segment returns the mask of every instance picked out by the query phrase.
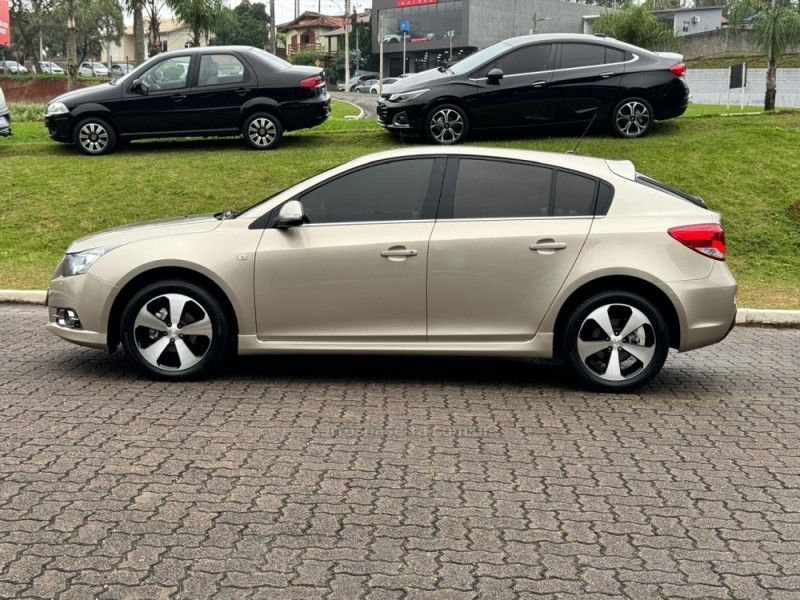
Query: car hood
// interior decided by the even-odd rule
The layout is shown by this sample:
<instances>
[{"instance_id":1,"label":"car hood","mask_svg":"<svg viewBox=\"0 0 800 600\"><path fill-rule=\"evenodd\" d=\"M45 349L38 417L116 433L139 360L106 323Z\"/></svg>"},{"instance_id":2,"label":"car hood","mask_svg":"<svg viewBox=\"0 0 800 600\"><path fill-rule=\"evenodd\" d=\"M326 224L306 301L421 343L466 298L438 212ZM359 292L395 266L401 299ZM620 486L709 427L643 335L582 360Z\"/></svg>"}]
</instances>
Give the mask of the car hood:
<instances>
[{"instance_id":1,"label":"car hood","mask_svg":"<svg viewBox=\"0 0 800 600\"><path fill-rule=\"evenodd\" d=\"M222 221L209 214L207 215L197 215L151 221L127 225L95 233L72 242L67 250L68 253L79 252L99 247L118 246L134 242L177 235L182 235L207 232L217 228Z\"/></svg>"},{"instance_id":2,"label":"car hood","mask_svg":"<svg viewBox=\"0 0 800 600\"><path fill-rule=\"evenodd\" d=\"M458 76L449 73L441 71L437 68L415 74L409 77L400 79L396 82L391 84L391 92L396 93L416 90L436 84L445 83Z\"/></svg>"},{"instance_id":3,"label":"car hood","mask_svg":"<svg viewBox=\"0 0 800 600\"><path fill-rule=\"evenodd\" d=\"M107 83L102 83L96 85L67 92L52 99L50 103L57 102L61 102L70 107L81 103L101 101L119 97L121 93L121 88Z\"/></svg>"}]
</instances>

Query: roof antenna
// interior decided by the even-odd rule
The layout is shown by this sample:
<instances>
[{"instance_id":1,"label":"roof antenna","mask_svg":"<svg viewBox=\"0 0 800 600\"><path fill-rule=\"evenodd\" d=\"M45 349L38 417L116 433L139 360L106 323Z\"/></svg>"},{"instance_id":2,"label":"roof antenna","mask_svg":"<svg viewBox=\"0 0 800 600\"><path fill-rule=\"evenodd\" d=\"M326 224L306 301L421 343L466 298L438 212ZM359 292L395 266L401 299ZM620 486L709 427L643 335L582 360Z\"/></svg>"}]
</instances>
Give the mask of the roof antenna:
<instances>
[{"instance_id":1,"label":"roof antenna","mask_svg":"<svg viewBox=\"0 0 800 600\"><path fill-rule=\"evenodd\" d=\"M585 130L575 145L572 149L567 151L566 154L577 155L577 150L582 141L587 134L593 124L593 123L597 116L597 112L595 112Z\"/></svg>"}]
</instances>

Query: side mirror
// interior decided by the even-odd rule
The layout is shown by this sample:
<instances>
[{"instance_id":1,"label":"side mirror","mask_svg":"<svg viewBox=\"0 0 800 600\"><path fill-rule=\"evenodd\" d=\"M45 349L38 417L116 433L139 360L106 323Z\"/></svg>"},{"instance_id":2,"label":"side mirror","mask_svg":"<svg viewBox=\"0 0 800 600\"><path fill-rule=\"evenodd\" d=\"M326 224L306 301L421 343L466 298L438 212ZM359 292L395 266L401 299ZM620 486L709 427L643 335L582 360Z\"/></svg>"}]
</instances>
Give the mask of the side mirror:
<instances>
[{"instance_id":1,"label":"side mirror","mask_svg":"<svg viewBox=\"0 0 800 600\"><path fill-rule=\"evenodd\" d=\"M504 76L504 74L502 70L498 68L492 68L487 74L487 83L497 85Z\"/></svg>"},{"instance_id":2,"label":"side mirror","mask_svg":"<svg viewBox=\"0 0 800 600\"><path fill-rule=\"evenodd\" d=\"M293 200L285 203L280 210L275 225L276 228L282 229L286 229L299 226L304 223L305 217L303 207L301 202L297 200Z\"/></svg>"},{"instance_id":3,"label":"side mirror","mask_svg":"<svg viewBox=\"0 0 800 600\"><path fill-rule=\"evenodd\" d=\"M140 79L137 79L132 82L131 91L139 93L143 95L147 95L149 91L147 84Z\"/></svg>"}]
</instances>

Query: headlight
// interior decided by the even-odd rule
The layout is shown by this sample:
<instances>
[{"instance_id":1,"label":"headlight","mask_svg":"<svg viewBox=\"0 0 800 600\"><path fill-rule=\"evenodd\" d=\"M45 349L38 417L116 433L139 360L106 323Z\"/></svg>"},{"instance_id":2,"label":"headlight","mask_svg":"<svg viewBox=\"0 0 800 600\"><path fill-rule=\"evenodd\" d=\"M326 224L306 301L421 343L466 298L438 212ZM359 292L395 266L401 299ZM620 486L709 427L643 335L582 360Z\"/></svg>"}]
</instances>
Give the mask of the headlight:
<instances>
[{"instance_id":1,"label":"headlight","mask_svg":"<svg viewBox=\"0 0 800 600\"><path fill-rule=\"evenodd\" d=\"M64 276L67 277L86 273L93 264L103 255L113 249L113 247L107 247L103 248L96 248L81 252L75 253L69 253L65 255L64 266Z\"/></svg>"},{"instance_id":2,"label":"headlight","mask_svg":"<svg viewBox=\"0 0 800 600\"><path fill-rule=\"evenodd\" d=\"M429 89L422 89L420 90L391 94L388 101L397 102L408 102L413 100L419 97L425 93L429 91Z\"/></svg>"},{"instance_id":3,"label":"headlight","mask_svg":"<svg viewBox=\"0 0 800 600\"><path fill-rule=\"evenodd\" d=\"M68 113L69 109L63 103L59 102L55 102L48 105L45 116L49 116Z\"/></svg>"}]
</instances>

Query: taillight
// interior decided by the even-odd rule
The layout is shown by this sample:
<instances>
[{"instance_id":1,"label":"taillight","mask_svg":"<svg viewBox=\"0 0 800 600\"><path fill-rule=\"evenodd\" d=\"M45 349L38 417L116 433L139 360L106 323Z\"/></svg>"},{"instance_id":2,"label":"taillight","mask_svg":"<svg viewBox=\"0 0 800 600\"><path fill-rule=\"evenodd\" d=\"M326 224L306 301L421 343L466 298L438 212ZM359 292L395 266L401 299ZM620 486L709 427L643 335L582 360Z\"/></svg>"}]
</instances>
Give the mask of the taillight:
<instances>
[{"instance_id":1,"label":"taillight","mask_svg":"<svg viewBox=\"0 0 800 600\"><path fill-rule=\"evenodd\" d=\"M669 68L669 71L673 73L676 77L683 77L686 72L686 67L684 63L678 63Z\"/></svg>"},{"instance_id":2,"label":"taillight","mask_svg":"<svg viewBox=\"0 0 800 600\"><path fill-rule=\"evenodd\" d=\"M323 84L324 79L320 76L311 76L300 81L299 85L304 88L314 88Z\"/></svg>"},{"instance_id":3,"label":"taillight","mask_svg":"<svg viewBox=\"0 0 800 600\"><path fill-rule=\"evenodd\" d=\"M726 252L725 237L724 231L720 225L711 223L713 224L703 224L675 227L668 230L669 235L687 247L697 252L715 260L724 261Z\"/></svg>"}]
</instances>

